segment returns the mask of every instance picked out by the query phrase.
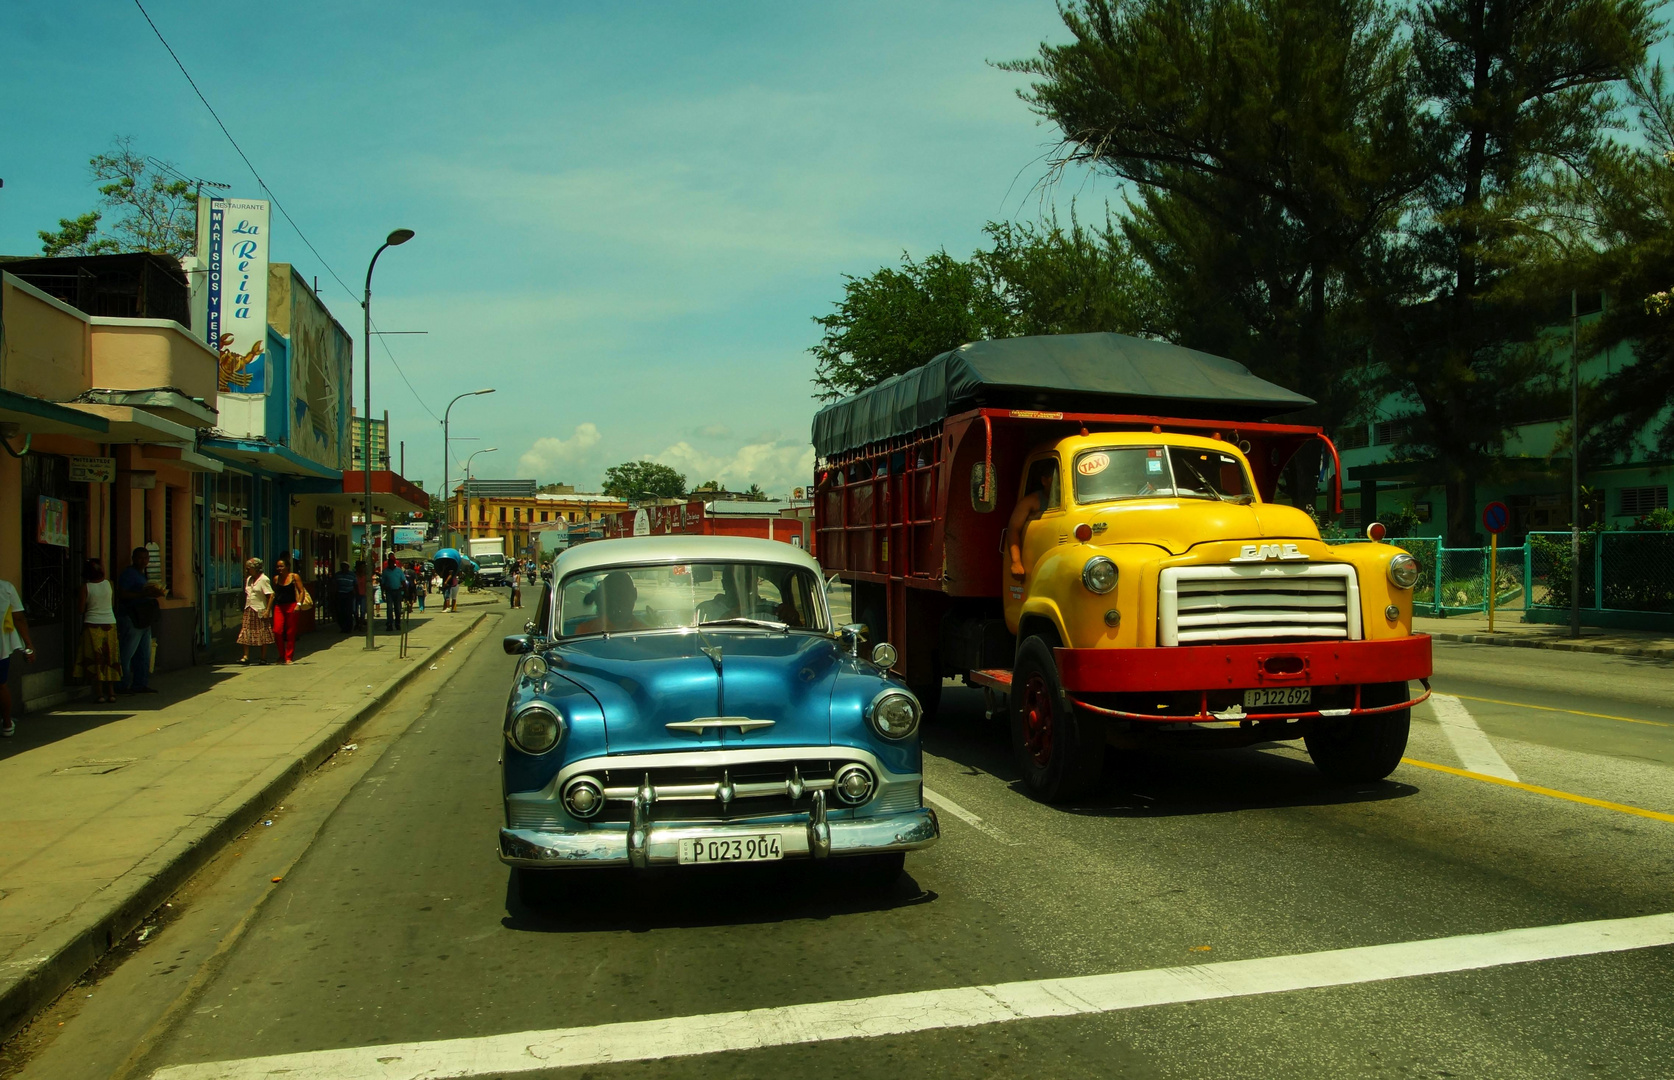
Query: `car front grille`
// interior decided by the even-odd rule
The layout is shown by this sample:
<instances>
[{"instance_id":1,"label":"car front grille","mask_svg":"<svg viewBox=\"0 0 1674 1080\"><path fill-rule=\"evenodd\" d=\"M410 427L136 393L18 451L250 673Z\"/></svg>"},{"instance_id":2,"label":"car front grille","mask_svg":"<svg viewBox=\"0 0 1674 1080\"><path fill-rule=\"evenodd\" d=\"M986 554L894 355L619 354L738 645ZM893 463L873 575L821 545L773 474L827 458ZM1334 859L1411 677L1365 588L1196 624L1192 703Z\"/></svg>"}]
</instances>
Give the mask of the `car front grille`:
<instances>
[{"instance_id":1,"label":"car front grille","mask_svg":"<svg viewBox=\"0 0 1674 1080\"><path fill-rule=\"evenodd\" d=\"M1247 566L1192 566L1164 568L1159 577L1158 644L1165 646L1247 642L1356 639L1362 638L1358 586L1353 566L1343 564L1264 564Z\"/></svg>"},{"instance_id":2,"label":"car front grille","mask_svg":"<svg viewBox=\"0 0 1674 1080\"><path fill-rule=\"evenodd\" d=\"M651 821L703 820L739 820L810 812L814 791L827 791L828 806L834 809L843 805L830 796L836 773L847 761L836 759L792 762L758 762L734 766L687 766L598 770L588 773L603 785L607 805L593 821L629 821L633 802L641 787L647 785L652 793ZM730 796L723 798L723 789L730 789Z\"/></svg>"}]
</instances>

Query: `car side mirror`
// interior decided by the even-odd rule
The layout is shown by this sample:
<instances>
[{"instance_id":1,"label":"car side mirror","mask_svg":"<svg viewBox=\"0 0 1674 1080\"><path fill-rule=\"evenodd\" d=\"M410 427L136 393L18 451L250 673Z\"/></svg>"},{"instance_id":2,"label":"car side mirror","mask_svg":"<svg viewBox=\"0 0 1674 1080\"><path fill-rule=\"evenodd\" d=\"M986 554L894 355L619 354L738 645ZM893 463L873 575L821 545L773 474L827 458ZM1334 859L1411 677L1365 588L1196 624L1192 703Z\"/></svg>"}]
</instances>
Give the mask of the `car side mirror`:
<instances>
[{"instance_id":1,"label":"car side mirror","mask_svg":"<svg viewBox=\"0 0 1674 1080\"><path fill-rule=\"evenodd\" d=\"M534 651L534 639L525 633L520 635L508 635L503 638L503 649L506 654L515 656L528 654Z\"/></svg>"},{"instance_id":2,"label":"car side mirror","mask_svg":"<svg viewBox=\"0 0 1674 1080\"><path fill-rule=\"evenodd\" d=\"M973 510L979 513L990 513L996 508L996 492L995 471L992 465L984 462L977 462L972 465L970 498Z\"/></svg>"},{"instance_id":3,"label":"car side mirror","mask_svg":"<svg viewBox=\"0 0 1674 1080\"><path fill-rule=\"evenodd\" d=\"M867 634L868 630L866 624L852 623L839 628L838 637L851 656L858 656L860 640Z\"/></svg>"},{"instance_id":4,"label":"car side mirror","mask_svg":"<svg viewBox=\"0 0 1674 1080\"><path fill-rule=\"evenodd\" d=\"M532 635L536 635L538 628L536 622L532 620L525 622L524 629L525 634Z\"/></svg>"}]
</instances>

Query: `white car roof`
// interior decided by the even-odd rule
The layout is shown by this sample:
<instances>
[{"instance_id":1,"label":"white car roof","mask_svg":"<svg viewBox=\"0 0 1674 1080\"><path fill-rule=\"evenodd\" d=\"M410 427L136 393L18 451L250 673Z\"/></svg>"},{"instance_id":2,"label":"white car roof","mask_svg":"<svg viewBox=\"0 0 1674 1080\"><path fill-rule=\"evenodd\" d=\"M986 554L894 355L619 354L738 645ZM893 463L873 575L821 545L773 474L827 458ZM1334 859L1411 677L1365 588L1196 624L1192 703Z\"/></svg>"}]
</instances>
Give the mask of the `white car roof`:
<instances>
[{"instance_id":1,"label":"white car roof","mask_svg":"<svg viewBox=\"0 0 1674 1080\"><path fill-rule=\"evenodd\" d=\"M775 564L804 568L820 576L821 569L817 561L800 548L781 541L741 537L676 535L598 540L568 548L557 557L554 566L555 576L615 566L704 562L746 562Z\"/></svg>"}]
</instances>

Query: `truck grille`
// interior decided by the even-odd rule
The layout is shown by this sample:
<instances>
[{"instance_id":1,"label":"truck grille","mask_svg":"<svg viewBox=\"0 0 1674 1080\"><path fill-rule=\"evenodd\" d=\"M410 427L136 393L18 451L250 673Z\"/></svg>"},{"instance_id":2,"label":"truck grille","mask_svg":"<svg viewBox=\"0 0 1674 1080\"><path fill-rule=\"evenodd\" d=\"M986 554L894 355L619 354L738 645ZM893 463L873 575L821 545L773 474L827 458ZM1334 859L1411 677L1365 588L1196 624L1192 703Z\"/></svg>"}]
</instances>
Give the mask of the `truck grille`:
<instances>
[{"instance_id":1,"label":"truck grille","mask_svg":"<svg viewBox=\"0 0 1674 1080\"><path fill-rule=\"evenodd\" d=\"M1247 566L1196 566L1164 568L1159 578L1158 643L1164 646L1241 642L1338 639L1359 640L1362 636L1358 584L1353 567L1345 564L1263 564Z\"/></svg>"}]
</instances>

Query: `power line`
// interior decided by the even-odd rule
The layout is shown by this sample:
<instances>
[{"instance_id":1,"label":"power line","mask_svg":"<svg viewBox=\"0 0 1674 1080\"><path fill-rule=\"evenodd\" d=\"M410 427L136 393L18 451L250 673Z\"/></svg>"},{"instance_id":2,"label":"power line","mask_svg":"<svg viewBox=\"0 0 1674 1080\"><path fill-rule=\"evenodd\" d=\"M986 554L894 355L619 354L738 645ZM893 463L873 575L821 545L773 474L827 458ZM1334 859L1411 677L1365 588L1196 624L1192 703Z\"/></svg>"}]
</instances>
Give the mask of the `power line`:
<instances>
[{"instance_id":1,"label":"power line","mask_svg":"<svg viewBox=\"0 0 1674 1080\"><path fill-rule=\"evenodd\" d=\"M361 304L362 300L343 280L307 237L260 174L202 92L189 72L144 7L141 0L134 0L136 6L200 100L262 189L319 263L344 290L354 303ZM419 395L394 357L387 344L379 337L385 353L416 401L440 424L441 420Z\"/></svg>"}]
</instances>

